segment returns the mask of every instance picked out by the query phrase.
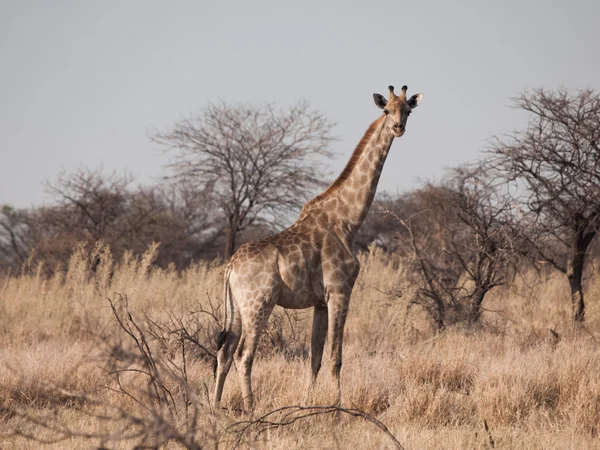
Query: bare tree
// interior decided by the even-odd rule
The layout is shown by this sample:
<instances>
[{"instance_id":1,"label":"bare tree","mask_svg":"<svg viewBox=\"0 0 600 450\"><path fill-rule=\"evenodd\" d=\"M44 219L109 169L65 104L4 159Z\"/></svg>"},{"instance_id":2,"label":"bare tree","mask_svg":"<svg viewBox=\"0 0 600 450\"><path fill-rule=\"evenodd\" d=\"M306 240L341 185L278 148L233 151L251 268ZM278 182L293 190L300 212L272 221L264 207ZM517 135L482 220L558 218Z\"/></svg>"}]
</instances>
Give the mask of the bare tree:
<instances>
[{"instance_id":1,"label":"bare tree","mask_svg":"<svg viewBox=\"0 0 600 450\"><path fill-rule=\"evenodd\" d=\"M600 219L600 95L589 89L573 92L562 88L556 91L540 89L525 93L515 100L515 106L529 113L529 124L525 129L516 131L504 138L498 138L490 153L488 166L506 181L509 190L513 191L514 201L520 208L523 235L534 258L548 263L567 275L570 285L574 322L584 322L585 306L582 283L586 253L597 232Z\"/></svg>"},{"instance_id":2,"label":"bare tree","mask_svg":"<svg viewBox=\"0 0 600 450\"><path fill-rule=\"evenodd\" d=\"M130 214L132 207L129 196L132 179L129 175L113 173L105 176L101 171L82 168L72 173L61 172L55 182L46 182L46 191L53 196L53 202L49 205L30 211L29 216L29 228L30 240L39 258L54 266L67 263L74 246L79 242L94 243L102 239L115 251L126 242L130 242L131 234L143 227L151 212L139 208L134 214Z\"/></svg>"},{"instance_id":3,"label":"bare tree","mask_svg":"<svg viewBox=\"0 0 600 450\"><path fill-rule=\"evenodd\" d=\"M27 240L27 211L13 208L4 204L0 210L0 270L14 270L19 268L26 260L29 254L29 246Z\"/></svg>"},{"instance_id":4,"label":"bare tree","mask_svg":"<svg viewBox=\"0 0 600 450\"><path fill-rule=\"evenodd\" d=\"M404 245L404 252L411 266L409 273L410 280L417 288L411 303L422 307L432 318L438 329L442 329L450 322L466 321L471 326L480 320L485 295L495 287L505 283L508 263L512 261L514 236L508 222L511 205L510 199L487 178L485 173L478 167L454 169L440 185L430 183L395 204L388 203L388 212L403 225L398 231L400 243Z\"/></svg>"},{"instance_id":5,"label":"bare tree","mask_svg":"<svg viewBox=\"0 0 600 450\"><path fill-rule=\"evenodd\" d=\"M321 113L312 109L308 101L301 101L284 111L270 104L256 106L246 105L210 104L195 115L179 120L169 132L154 132L152 139L157 143L174 152L176 156L170 166L177 178L192 179L211 187L216 202L224 218L226 235L225 256L230 257L236 248L236 238L239 232L261 221L280 221L293 211L299 209L316 187L323 185L324 176L322 159L333 156L328 148L333 139L332 132L333 124Z\"/></svg>"},{"instance_id":6,"label":"bare tree","mask_svg":"<svg viewBox=\"0 0 600 450\"><path fill-rule=\"evenodd\" d=\"M451 248L464 272L465 278L471 287L465 294L469 300L467 317L470 324L477 322L481 314L481 306L486 294L494 288L505 283L509 266L515 262L515 248L517 241L510 215L512 210L512 199L496 185L496 180L489 178L483 168L477 166L470 168L466 167L455 169L447 183L450 199L449 206L454 209L457 220L457 228L449 227Z\"/></svg>"}]
</instances>

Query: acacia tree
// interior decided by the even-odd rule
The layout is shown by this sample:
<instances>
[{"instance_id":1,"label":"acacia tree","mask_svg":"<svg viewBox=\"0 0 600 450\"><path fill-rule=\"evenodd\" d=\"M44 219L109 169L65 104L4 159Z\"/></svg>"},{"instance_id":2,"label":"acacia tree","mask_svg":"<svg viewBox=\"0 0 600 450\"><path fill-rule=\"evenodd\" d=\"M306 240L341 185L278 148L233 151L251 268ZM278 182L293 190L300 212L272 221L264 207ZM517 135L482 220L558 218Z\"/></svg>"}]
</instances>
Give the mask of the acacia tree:
<instances>
[{"instance_id":1,"label":"acacia tree","mask_svg":"<svg viewBox=\"0 0 600 450\"><path fill-rule=\"evenodd\" d=\"M504 138L498 138L490 151L489 167L495 171L513 193L515 205L519 205L521 217L521 231L531 255L537 260L545 261L567 275L571 289L572 317L575 322L584 322L585 306L582 284L586 253L597 232L600 220L600 95L589 89L573 92L562 88L555 91L540 89L526 92L515 100L515 106L529 113L529 125L524 129L516 131Z\"/></svg>"},{"instance_id":2,"label":"acacia tree","mask_svg":"<svg viewBox=\"0 0 600 450\"><path fill-rule=\"evenodd\" d=\"M312 109L308 101L301 101L287 109L279 109L270 104L255 106L247 105L210 104L195 115L179 120L170 131L153 133L152 140L176 154L170 166L176 178L192 179L211 187L214 199L224 218L226 237L224 253L227 258L235 251L237 234L250 226L266 220L275 221L287 218L289 213L301 207L309 195L314 193L315 188L324 185L323 158L331 158L329 146L333 139L332 132L333 124L319 111Z\"/></svg>"}]
</instances>

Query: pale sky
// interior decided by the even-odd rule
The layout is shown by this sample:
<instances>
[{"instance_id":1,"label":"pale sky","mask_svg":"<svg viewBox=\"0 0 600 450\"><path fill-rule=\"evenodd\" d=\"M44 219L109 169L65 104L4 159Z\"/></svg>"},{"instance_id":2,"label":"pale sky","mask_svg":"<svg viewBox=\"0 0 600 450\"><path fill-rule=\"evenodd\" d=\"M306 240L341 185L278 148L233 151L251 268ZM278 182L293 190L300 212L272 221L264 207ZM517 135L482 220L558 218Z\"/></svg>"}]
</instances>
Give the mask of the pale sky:
<instances>
[{"instance_id":1,"label":"pale sky","mask_svg":"<svg viewBox=\"0 0 600 450\"><path fill-rule=\"evenodd\" d=\"M128 171L145 184L162 175L168 159L148 138L149 129L167 127L211 101L275 102L284 107L304 97L338 124L334 133L341 138L333 148L339 155L331 165L332 179L343 166L368 125L381 114L372 101L372 92L386 93L387 85L409 85L409 95L422 91L425 98L409 119L406 135L394 143L378 189L394 192L416 187L418 179L438 179L446 167L477 158L491 135L505 133L525 123L525 116L510 107L510 98L529 88L600 88L600 2L596 0L546 1L384 1L338 2L321 0L283 1L52 1L0 0L0 202L26 208L48 200L41 182L54 179L61 169L72 171L80 167Z\"/></svg>"}]
</instances>

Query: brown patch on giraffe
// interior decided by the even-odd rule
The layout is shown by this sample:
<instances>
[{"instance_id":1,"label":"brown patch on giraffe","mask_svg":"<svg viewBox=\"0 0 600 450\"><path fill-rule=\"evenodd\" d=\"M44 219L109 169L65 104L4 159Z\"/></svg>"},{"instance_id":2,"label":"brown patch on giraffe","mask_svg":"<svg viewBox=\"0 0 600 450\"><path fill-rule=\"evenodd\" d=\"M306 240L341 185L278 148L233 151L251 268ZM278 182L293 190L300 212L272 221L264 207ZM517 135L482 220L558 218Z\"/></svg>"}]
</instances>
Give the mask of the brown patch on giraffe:
<instances>
[{"instance_id":1,"label":"brown patch on giraffe","mask_svg":"<svg viewBox=\"0 0 600 450\"><path fill-rule=\"evenodd\" d=\"M363 159L359 167L362 172L367 172L371 168L372 162L367 159ZM374 157L378 157L377 156L374 152Z\"/></svg>"},{"instance_id":2,"label":"brown patch on giraffe","mask_svg":"<svg viewBox=\"0 0 600 450\"><path fill-rule=\"evenodd\" d=\"M321 212L318 217L317 220L317 224L324 229L327 228L329 220L328 216L325 212Z\"/></svg>"},{"instance_id":3,"label":"brown patch on giraffe","mask_svg":"<svg viewBox=\"0 0 600 450\"><path fill-rule=\"evenodd\" d=\"M345 189L342 194L345 202L350 205L355 203L357 199L357 193L348 189Z\"/></svg>"}]
</instances>

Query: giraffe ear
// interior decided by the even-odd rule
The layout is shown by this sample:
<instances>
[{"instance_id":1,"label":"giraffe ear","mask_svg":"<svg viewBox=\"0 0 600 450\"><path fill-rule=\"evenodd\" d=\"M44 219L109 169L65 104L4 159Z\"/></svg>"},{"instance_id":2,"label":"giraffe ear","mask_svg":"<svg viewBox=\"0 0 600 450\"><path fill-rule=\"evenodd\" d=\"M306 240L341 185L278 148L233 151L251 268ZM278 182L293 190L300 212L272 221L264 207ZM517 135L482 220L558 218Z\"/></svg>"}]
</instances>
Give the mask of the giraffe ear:
<instances>
[{"instance_id":1,"label":"giraffe ear","mask_svg":"<svg viewBox=\"0 0 600 450\"><path fill-rule=\"evenodd\" d=\"M377 106L381 109L384 109L387 104L387 100L380 94L374 93L373 96L374 101L376 105Z\"/></svg>"},{"instance_id":2,"label":"giraffe ear","mask_svg":"<svg viewBox=\"0 0 600 450\"><path fill-rule=\"evenodd\" d=\"M421 101L423 94L421 93L419 93L414 95L408 100L407 104L412 108L414 108L418 106Z\"/></svg>"}]
</instances>

